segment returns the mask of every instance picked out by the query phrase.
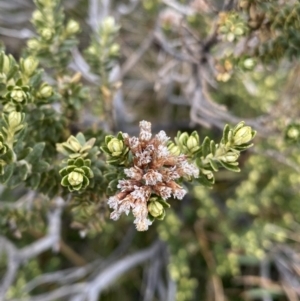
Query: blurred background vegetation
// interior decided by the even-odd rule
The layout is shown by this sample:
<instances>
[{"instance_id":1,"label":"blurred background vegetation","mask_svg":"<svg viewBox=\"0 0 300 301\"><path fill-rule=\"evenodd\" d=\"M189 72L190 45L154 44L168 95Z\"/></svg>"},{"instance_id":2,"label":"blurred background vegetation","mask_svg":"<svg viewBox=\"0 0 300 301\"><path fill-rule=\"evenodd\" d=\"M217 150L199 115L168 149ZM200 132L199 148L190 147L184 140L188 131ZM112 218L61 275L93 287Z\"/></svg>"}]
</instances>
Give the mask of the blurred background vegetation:
<instances>
[{"instance_id":1,"label":"blurred background vegetation","mask_svg":"<svg viewBox=\"0 0 300 301\"><path fill-rule=\"evenodd\" d=\"M19 270L16 278L6 293L6 300L96 300L187 301L191 300L222 301L260 300L265 301L300 301L300 204L299 193L300 175L299 65L300 47L300 2L292 0L283 1L239 0L220 1L192 0L132 0L128 1L90 0L61 0L65 16L56 11L57 27L48 29L47 21L35 13L36 5L30 0L0 0L0 36L3 49L18 59L28 53L39 57L46 72L45 79L59 90L66 100L65 113L74 121L48 134L50 138L60 132L60 142L65 141L68 136L92 127L86 136L95 136L101 142L105 133L124 132L137 135L139 120L152 121L153 133L163 129L173 138L178 131L198 132L202 140L208 135L217 141L222 137L222 129L226 123L233 125L242 120L258 131L254 147L240 156L241 173L232 173L226 170L219 171L213 188L189 185L189 194L181 201L173 202L163 221L156 221L147 232L136 232L131 217L124 217L116 222L109 220L109 210L102 198L95 206L88 201L72 200L71 209L63 211L60 250L49 250L26 262ZM1 187L1 201L10 202L10 207L0 205L0 232L20 249L42 237L46 230L49 204L43 195L33 196L24 187L13 189ZM73 290L79 284L89 283L122 259L130 260L128 254L136 254L149 247L153 252L142 264L117 275L96 299L89 299L77 293L60 295L63 290ZM64 35L58 30L69 25L70 32L78 33L76 37L58 39L58 52L54 54L51 42L37 40L36 34ZM0 276L5 275L8 259L3 251L0 260ZM80 29L74 23L69 24L68 19L78 22Z\"/></svg>"}]
</instances>

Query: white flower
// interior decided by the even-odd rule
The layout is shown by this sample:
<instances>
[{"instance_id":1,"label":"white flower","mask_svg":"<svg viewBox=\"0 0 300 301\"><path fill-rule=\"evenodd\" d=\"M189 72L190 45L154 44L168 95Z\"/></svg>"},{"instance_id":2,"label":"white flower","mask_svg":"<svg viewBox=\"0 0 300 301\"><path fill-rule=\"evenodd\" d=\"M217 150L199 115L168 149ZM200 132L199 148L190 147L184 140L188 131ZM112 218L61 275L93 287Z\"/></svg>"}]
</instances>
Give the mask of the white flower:
<instances>
[{"instance_id":1,"label":"white flower","mask_svg":"<svg viewBox=\"0 0 300 301\"><path fill-rule=\"evenodd\" d=\"M146 121L142 121L139 123L140 129L140 134L139 136L140 140L144 141L148 141L150 140L152 136L151 131L151 123Z\"/></svg>"},{"instance_id":2,"label":"white flower","mask_svg":"<svg viewBox=\"0 0 300 301\"><path fill-rule=\"evenodd\" d=\"M166 157L170 155L170 153L167 147L163 145L159 145L157 151L157 156L158 158L162 158Z\"/></svg>"},{"instance_id":3,"label":"white flower","mask_svg":"<svg viewBox=\"0 0 300 301\"><path fill-rule=\"evenodd\" d=\"M145 187L145 186L142 187L134 186L134 191L130 193L131 197L135 200L146 202L147 202L149 197L150 197L151 191L149 187Z\"/></svg>"},{"instance_id":4,"label":"white flower","mask_svg":"<svg viewBox=\"0 0 300 301\"><path fill-rule=\"evenodd\" d=\"M132 191L134 189L134 185L132 184L131 180L119 180L118 183L117 188L121 189L122 192L127 191Z\"/></svg>"},{"instance_id":5,"label":"white flower","mask_svg":"<svg viewBox=\"0 0 300 301\"><path fill-rule=\"evenodd\" d=\"M158 188L160 196L165 200L171 197L172 189L170 187L164 186L159 186Z\"/></svg>"},{"instance_id":6,"label":"white flower","mask_svg":"<svg viewBox=\"0 0 300 301\"><path fill-rule=\"evenodd\" d=\"M143 172L139 167L135 166L133 167L132 167L128 169L124 169L124 172L126 175L128 177L135 180L140 180L142 178Z\"/></svg>"},{"instance_id":7,"label":"white flower","mask_svg":"<svg viewBox=\"0 0 300 301\"><path fill-rule=\"evenodd\" d=\"M107 203L109 206L111 208L115 210L117 209L119 200L116 196L113 196L109 198L107 202Z\"/></svg>"},{"instance_id":8,"label":"white flower","mask_svg":"<svg viewBox=\"0 0 300 301\"><path fill-rule=\"evenodd\" d=\"M185 174L191 176L195 177L195 178L199 177L199 170L198 168L195 164L191 163L186 162L188 161L183 161L180 163L180 167Z\"/></svg>"},{"instance_id":9,"label":"white flower","mask_svg":"<svg viewBox=\"0 0 300 301\"><path fill-rule=\"evenodd\" d=\"M138 165L145 165L151 162L152 160L152 158L150 152L146 150L142 151L144 152L136 153L136 157L140 160L138 160Z\"/></svg>"},{"instance_id":10,"label":"white flower","mask_svg":"<svg viewBox=\"0 0 300 301\"><path fill-rule=\"evenodd\" d=\"M170 138L168 137L164 131L160 131L157 135L156 133L156 137L159 142L163 144L167 142Z\"/></svg>"},{"instance_id":11,"label":"white flower","mask_svg":"<svg viewBox=\"0 0 300 301\"><path fill-rule=\"evenodd\" d=\"M136 137L132 137L128 139L129 143L129 147L133 150L137 149L140 143L139 139Z\"/></svg>"},{"instance_id":12,"label":"white flower","mask_svg":"<svg viewBox=\"0 0 300 301\"><path fill-rule=\"evenodd\" d=\"M148 170L148 171L143 177L144 181L145 179L146 185L154 185L158 182L162 182L163 178L162 179L162 174L153 170Z\"/></svg>"},{"instance_id":13,"label":"white flower","mask_svg":"<svg viewBox=\"0 0 300 301\"><path fill-rule=\"evenodd\" d=\"M117 220L118 220L121 214L119 211L116 210L112 212L110 216L111 219L116 221Z\"/></svg>"},{"instance_id":14,"label":"white flower","mask_svg":"<svg viewBox=\"0 0 300 301\"><path fill-rule=\"evenodd\" d=\"M183 198L187 192L186 191L186 190L178 188L179 189L177 189L173 192L173 196L178 199L180 200L183 199Z\"/></svg>"}]
</instances>

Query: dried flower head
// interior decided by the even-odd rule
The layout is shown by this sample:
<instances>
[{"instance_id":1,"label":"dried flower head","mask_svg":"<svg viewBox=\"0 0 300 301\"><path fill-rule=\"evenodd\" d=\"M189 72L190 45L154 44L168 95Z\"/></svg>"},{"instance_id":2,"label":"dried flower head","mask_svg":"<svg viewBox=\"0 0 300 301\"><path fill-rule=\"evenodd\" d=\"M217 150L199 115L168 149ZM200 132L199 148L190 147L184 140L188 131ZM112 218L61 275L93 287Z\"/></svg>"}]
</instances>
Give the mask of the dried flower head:
<instances>
[{"instance_id":1,"label":"dried flower head","mask_svg":"<svg viewBox=\"0 0 300 301\"><path fill-rule=\"evenodd\" d=\"M151 223L148 217L148 202L151 196L158 196L165 200L171 197L182 199L187 192L176 182L179 178L188 177L199 177L199 170L196 165L188 162L185 155L176 155L170 152L166 146L169 139L164 131L161 131L153 137L151 131L151 123L146 121L140 121L140 132L139 137L131 137L127 134L123 134L124 142L129 149L132 155L131 167L123 170L128 179L119 180L118 187L121 191L114 196L109 198L108 203L109 207L115 210L111 214L112 219L117 220L123 212L128 215L131 209L135 219L136 229L140 231L146 231Z\"/></svg>"}]
</instances>

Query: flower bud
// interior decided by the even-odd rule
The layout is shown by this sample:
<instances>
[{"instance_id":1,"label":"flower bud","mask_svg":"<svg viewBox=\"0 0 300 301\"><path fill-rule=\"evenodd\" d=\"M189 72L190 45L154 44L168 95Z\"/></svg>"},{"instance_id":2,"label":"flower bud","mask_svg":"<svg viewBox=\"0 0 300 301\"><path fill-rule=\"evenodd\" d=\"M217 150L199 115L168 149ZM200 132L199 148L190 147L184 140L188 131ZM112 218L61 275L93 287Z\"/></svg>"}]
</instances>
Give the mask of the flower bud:
<instances>
[{"instance_id":1,"label":"flower bud","mask_svg":"<svg viewBox=\"0 0 300 301\"><path fill-rule=\"evenodd\" d=\"M72 171L68 176L68 180L70 184L70 185L75 186L76 186L80 185L83 181L83 174L80 173L75 171Z\"/></svg>"},{"instance_id":2,"label":"flower bud","mask_svg":"<svg viewBox=\"0 0 300 301\"><path fill-rule=\"evenodd\" d=\"M155 201L151 201L148 206L148 210L150 214L154 217L158 217L164 214L165 210L163 206L160 202Z\"/></svg>"},{"instance_id":3,"label":"flower bud","mask_svg":"<svg viewBox=\"0 0 300 301\"><path fill-rule=\"evenodd\" d=\"M21 124L22 120L22 113L14 111L10 113L9 113L8 117L8 121L9 125L11 128L15 128L19 126Z\"/></svg>"},{"instance_id":4,"label":"flower bud","mask_svg":"<svg viewBox=\"0 0 300 301\"><path fill-rule=\"evenodd\" d=\"M193 136L190 136L187 140L186 145L188 149L192 151L193 150L199 146L198 143L197 139Z\"/></svg>"},{"instance_id":5,"label":"flower bud","mask_svg":"<svg viewBox=\"0 0 300 301\"><path fill-rule=\"evenodd\" d=\"M40 44L38 40L34 38L29 40L28 39L27 44L28 48L32 50L38 51L40 47Z\"/></svg>"},{"instance_id":6,"label":"flower bud","mask_svg":"<svg viewBox=\"0 0 300 301\"><path fill-rule=\"evenodd\" d=\"M66 32L68 35L72 35L78 32L80 29L79 23L74 20L69 20L69 22L67 24L66 28Z\"/></svg>"},{"instance_id":7,"label":"flower bud","mask_svg":"<svg viewBox=\"0 0 300 301\"><path fill-rule=\"evenodd\" d=\"M52 96L53 92L53 88L47 84L43 84L40 89L38 93L39 93L39 97L40 96L43 98L50 98L48 97Z\"/></svg>"},{"instance_id":8,"label":"flower bud","mask_svg":"<svg viewBox=\"0 0 300 301\"><path fill-rule=\"evenodd\" d=\"M40 33L43 38L48 41L49 40L52 38L53 34L53 30L52 30L48 28L43 28L45 29L42 29L41 33Z\"/></svg>"},{"instance_id":9,"label":"flower bud","mask_svg":"<svg viewBox=\"0 0 300 301\"><path fill-rule=\"evenodd\" d=\"M238 130L235 134L233 139L233 143L236 145L239 145L244 144L250 142L253 136L251 127L249 126L244 126Z\"/></svg>"},{"instance_id":10,"label":"flower bud","mask_svg":"<svg viewBox=\"0 0 300 301\"><path fill-rule=\"evenodd\" d=\"M19 87L15 87L11 93L10 94L11 98L17 102L20 103L24 101L27 97L25 92Z\"/></svg>"},{"instance_id":11,"label":"flower bud","mask_svg":"<svg viewBox=\"0 0 300 301\"><path fill-rule=\"evenodd\" d=\"M181 152L179 147L173 143L172 143L168 145L168 148L169 152L175 156L179 156Z\"/></svg>"},{"instance_id":12,"label":"flower bud","mask_svg":"<svg viewBox=\"0 0 300 301\"><path fill-rule=\"evenodd\" d=\"M102 23L102 30L106 33L114 32L116 30L116 26L115 19L113 17L109 16L105 18Z\"/></svg>"},{"instance_id":13,"label":"flower bud","mask_svg":"<svg viewBox=\"0 0 300 301\"><path fill-rule=\"evenodd\" d=\"M39 62L35 57L31 56L30 56L23 60L22 64L24 71L27 76L31 76L38 66Z\"/></svg>"},{"instance_id":14,"label":"flower bud","mask_svg":"<svg viewBox=\"0 0 300 301\"><path fill-rule=\"evenodd\" d=\"M35 10L32 15L32 21L37 22L35 21L42 22L44 21L42 13L38 10Z\"/></svg>"},{"instance_id":15,"label":"flower bud","mask_svg":"<svg viewBox=\"0 0 300 301\"><path fill-rule=\"evenodd\" d=\"M183 134L182 132L178 138L178 144L183 145L185 145L189 137L189 136L185 131Z\"/></svg>"},{"instance_id":16,"label":"flower bud","mask_svg":"<svg viewBox=\"0 0 300 301\"><path fill-rule=\"evenodd\" d=\"M221 157L221 160L224 162L231 163L236 162L237 158L238 160L239 155L238 153L230 152L227 153L227 154Z\"/></svg>"},{"instance_id":17,"label":"flower bud","mask_svg":"<svg viewBox=\"0 0 300 301\"><path fill-rule=\"evenodd\" d=\"M107 147L111 153L112 156L116 157L121 155L123 150L123 147L124 145L122 141L116 138L113 138L108 142Z\"/></svg>"},{"instance_id":18,"label":"flower bud","mask_svg":"<svg viewBox=\"0 0 300 301\"><path fill-rule=\"evenodd\" d=\"M115 43L116 44L114 44L110 47L109 54L112 56L118 56L119 54L120 49L119 45Z\"/></svg>"}]
</instances>

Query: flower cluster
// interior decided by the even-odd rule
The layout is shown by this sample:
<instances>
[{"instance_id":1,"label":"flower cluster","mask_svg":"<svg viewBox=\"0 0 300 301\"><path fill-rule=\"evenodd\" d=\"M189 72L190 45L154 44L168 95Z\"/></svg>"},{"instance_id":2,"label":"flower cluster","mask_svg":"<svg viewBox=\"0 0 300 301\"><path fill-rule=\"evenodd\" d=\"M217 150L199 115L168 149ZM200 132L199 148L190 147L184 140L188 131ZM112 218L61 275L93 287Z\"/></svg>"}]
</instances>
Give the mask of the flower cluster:
<instances>
[{"instance_id":1,"label":"flower cluster","mask_svg":"<svg viewBox=\"0 0 300 301\"><path fill-rule=\"evenodd\" d=\"M161 131L153 137L151 131L151 123L146 121L140 121L140 132L139 137L131 137L127 134L123 134L124 143L129 149L132 158L129 168L125 168L124 172L127 178L118 181L119 193L113 196L108 199L108 205L114 210L111 214L112 220L117 220L122 213L128 214L131 209L135 219L136 229L140 231L146 231L151 223L149 217L148 202L151 196L157 196L165 200L173 197L181 200L187 192L176 182L182 178L189 178L193 177L197 178L199 175L199 170L196 165L187 161L187 157L181 154L175 155L170 152L167 147L167 143L169 139L164 131Z\"/></svg>"}]
</instances>

